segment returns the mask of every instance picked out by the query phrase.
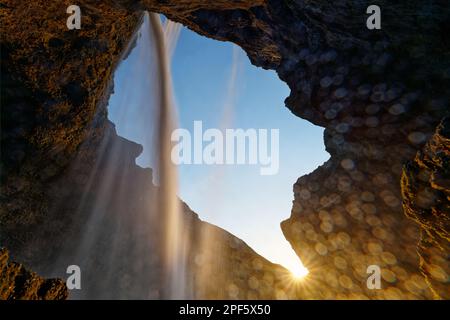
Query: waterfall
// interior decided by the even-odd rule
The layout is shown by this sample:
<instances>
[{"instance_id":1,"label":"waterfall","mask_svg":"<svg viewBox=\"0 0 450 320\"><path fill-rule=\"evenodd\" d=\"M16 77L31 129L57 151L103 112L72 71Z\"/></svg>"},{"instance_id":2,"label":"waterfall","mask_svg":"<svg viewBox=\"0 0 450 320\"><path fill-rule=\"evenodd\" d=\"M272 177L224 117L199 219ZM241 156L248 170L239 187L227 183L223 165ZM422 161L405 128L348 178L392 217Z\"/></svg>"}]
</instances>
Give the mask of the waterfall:
<instances>
[{"instance_id":1,"label":"waterfall","mask_svg":"<svg viewBox=\"0 0 450 320\"><path fill-rule=\"evenodd\" d=\"M109 120L102 130L101 140L92 146L87 141L80 150L96 147L95 151L80 152L70 169L68 181L78 186L54 203L51 210L58 212L67 207L73 207L73 225L59 251L55 256L55 262L52 267L42 270L47 276L67 278L66 270L69 265L79 266L81 271L81 289L70 290L69 299L182 299L191 297L187 277L186 258L189 242L185 239L186 227L181 220L182 216L180 202L177 196L178 181L176 169L170 158L170 135L176 124L176 115L170 70L170 59L182 26L167 20L163 29L159 15L144 13L142 23L124 53L124 58L133 55L133 65L122 75L120 67L116 70L116 76L121 77L120 98L116 112L119 118L125 119L131 115L138 123L125 122L127 126L134 126L145 138L143 142L144 148L120 136L120 125L117 129ZM135 158L141 154L152 169L135 166ZM131 48L137 41L139 45L130 52ZM96 153L94 161L87 157ZM122 81L131 77L134 81ZM109 100L116 98L113 94Z\"/></svg>"},{"instance_id":2,"label":"waterfall","mask_svg":"<svg viewBox=\"0 0 450 320\"><path fill-rule=\"evenodd\" d=\"M185 298L185 279L186 253L183 247L186 241L181 220L181 212L177 196L178 182L176 169L171 160L171 148L170 137L175 125L172 83L169 62L171 52L166 48L165 34L159 16L154 13L150 13L150 25L155 45L158 79L158 108L157 150L158 158L156 168L159 173L158 211L161 217L164 232L161 240L164 249L163 264L163 298L171 298L180 299ZM178 36L177 32L173 32L169 21L166 34ZM172 52L174 44L168 40Z\"/></svg>"}]
</instances>

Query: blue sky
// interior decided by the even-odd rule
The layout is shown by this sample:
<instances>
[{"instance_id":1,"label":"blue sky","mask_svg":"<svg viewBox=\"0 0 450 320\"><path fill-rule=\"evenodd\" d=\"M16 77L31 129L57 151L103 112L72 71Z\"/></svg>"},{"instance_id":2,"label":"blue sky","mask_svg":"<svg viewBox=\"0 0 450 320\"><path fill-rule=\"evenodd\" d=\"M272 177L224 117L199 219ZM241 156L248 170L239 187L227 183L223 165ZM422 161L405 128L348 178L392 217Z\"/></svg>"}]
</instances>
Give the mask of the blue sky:
<instances>
[{"instance_id":1,"label":"blue sky","mask_svg":"<svg viewBox=\"0 0 450 320\"><path fill-rule=\"evenodd\" d=\"M172 60L173 86L178 109L179 127L192 130L194 121L202 120L204 130L208 128L280 129L280 168L277 175L261 177L258 165L179 165L179 196L204 220L219 226L241 238L257 252L272 261L293 269L300 264L289 244L282 235L280 222L290 216L293 197L292 186L299 177L312 171L328 159L323 143L323 129L293 115L284 105L284 99L290 94L287 85L279 80L275 72L253 66L244 52L239 47L235 52L238 71L232 96L229 87L233 63L233 44L216 41L202 37L183 27ZM136 161L141 167L151 166L151 135L150 131L152 114L145 105L152 80L144 70L152 70L150 52L144 40L139 42L125 62L120 65L115 75L115 92L110 99L109 118L115 123L119 135L144 145L145 153ZM230 120L224 122L223 117L226 108Z\"/></svg>"}]
</instances>

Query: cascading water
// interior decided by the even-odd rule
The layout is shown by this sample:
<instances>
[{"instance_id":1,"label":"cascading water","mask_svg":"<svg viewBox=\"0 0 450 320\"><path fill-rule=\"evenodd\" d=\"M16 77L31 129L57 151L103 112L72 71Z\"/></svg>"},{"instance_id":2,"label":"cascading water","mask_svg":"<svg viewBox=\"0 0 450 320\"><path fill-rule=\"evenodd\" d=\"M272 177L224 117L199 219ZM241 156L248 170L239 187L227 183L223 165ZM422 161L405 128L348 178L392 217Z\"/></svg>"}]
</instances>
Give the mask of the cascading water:
<instances>
[{"instance_id":1,"label":"cascading water","mask_svg":"<svg viewBox=\"0 0 450 320\"><path fill-rule=\"evenodd\" d=\"M128 76L132 77L144 72L144 81L127 85L125 98L117 111L123 118L131 111L146 118L138 127L146 131L148 137L144 157L149 159L152 170L135 166L134 160L142 151L142 147L116 135L114 125L109 121L96 154L95 166L86 168L87 160L81 152L70 170L75 184L82 176L83 193L79 195L68 194L52 207L56 211L70 203L76 203L76 213L72 230L68 235L69 241L63 244L53 269L44 271L50 276L67 277L65 273L67 265L75 265L80 267L82 277L80 290L71 290L70 299L182 299L191 297L187 277L186 258L189 242L185 238L185 226L181 220L180 204L177 195L177 178L176 169L170 159L170 134L176 123L169 62L182 26L167 20L163 29L159 15L145 13L140 28L131 43L139 40L138 65Z\"/></svg>"},{"instance_id":2,"label":"cascading water","mask_svg":"<svg viewBox=\"0 0 450 320\"><path fill-rule=\"evenodd\" d=\"M158 114L157 149L158 159L156 167L159 177L158 203L157 207L161 217L164 233L161 240L165 253L163 257L163 298L174 298L178 299L185 298L185 280L186 252L182 246L187 243L184 234L184 229L181 223L181 213L177 196L178 181L175 167L171 160L171 148L170 137L172 132L175 127L174 122L172 83L169 65L169 58L170 52L166 49L164 32L162 28L160 19L157 14L150 13L150 24L155 46L159 78L158 87ZM173 32L169 27L167 34L177 34L177 32ZM167 26L171 26L169 21Z\"/></svg>"}]
</instances>

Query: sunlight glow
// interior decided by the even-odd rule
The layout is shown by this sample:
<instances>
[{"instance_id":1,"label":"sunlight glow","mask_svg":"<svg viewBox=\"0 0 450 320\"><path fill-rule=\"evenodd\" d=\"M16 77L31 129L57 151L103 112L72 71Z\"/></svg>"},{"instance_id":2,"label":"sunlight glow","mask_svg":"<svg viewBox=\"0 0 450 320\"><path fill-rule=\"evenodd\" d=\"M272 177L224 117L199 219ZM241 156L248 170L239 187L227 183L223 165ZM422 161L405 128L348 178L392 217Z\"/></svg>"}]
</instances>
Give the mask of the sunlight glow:
<instances>
[{"instance_id":1,"label":"sunlight glow","mask_svg":"<svg viewBox=\"0 0 450 320\"><path fill-rule=\"evenodd\" d=\"M309 272L305 267L299 264L293 268L289 268L289 270L294 278L297 280L300 280L307 276Z\"/></svg>"},{"instance_id":2,"label":"sunlight glow","mask_svg":"<svg viewBox=\"0 0 450 320\"><path fill-rule=\"evenodd\" d=\"M301 261L295 253L291 248L288 248L292 250L287 251L282 255L282 259L279 260L279 263L286 268L290 272L291 276L294 280L300 280L307 276L309 272L309 270L303 265Z\"/></svg>"}]
</instances>

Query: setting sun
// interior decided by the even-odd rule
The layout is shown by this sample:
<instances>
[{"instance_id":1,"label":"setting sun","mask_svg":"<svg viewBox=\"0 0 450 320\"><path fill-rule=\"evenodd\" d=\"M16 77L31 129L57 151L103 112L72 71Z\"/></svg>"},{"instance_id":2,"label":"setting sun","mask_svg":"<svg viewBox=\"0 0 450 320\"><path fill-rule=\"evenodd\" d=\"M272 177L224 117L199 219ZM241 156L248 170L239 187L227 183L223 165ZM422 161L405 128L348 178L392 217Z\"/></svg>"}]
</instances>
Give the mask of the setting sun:
<instances>
[{"instance_id":1,"label":"setting sun","mask_svg":"<svg viewBox=\"0 0 450 320\"><path fill-rule=\"evenodd\" d=\"M291 273L292 277L296 280L300 280L307 276L309 272L308 269L303 266L299 264L293 268L289 268L289 270Z\"/></svg>"}]
</instances>

